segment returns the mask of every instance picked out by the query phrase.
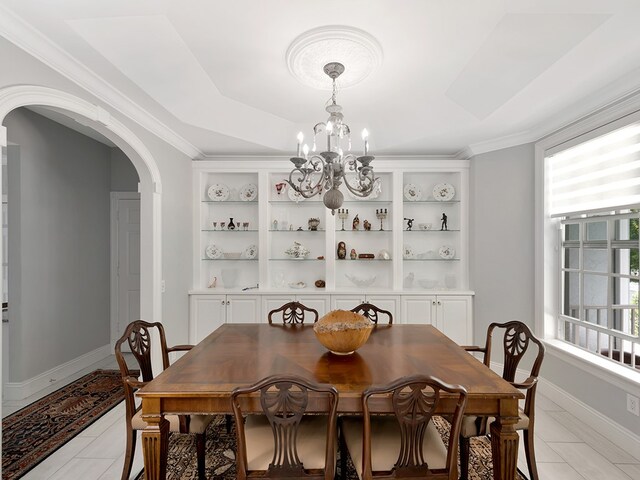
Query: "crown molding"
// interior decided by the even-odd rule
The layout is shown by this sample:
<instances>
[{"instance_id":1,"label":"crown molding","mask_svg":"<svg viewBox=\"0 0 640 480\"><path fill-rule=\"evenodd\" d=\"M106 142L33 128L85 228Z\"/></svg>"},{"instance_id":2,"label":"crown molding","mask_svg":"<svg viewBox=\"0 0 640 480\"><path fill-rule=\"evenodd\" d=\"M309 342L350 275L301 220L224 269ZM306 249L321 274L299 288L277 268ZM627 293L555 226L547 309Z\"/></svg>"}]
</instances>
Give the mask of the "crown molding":
<instances>
[{"instance_id":1,"label":"crown molding","mask_svg":"<svg viewBox=\"0 0 640 480\"><path fill-rule=\"evenodd\" d=\"M168 127L128 97L105 81L54 43L40 32L4 5L0 4L0 35L38 60L96 97L103 102L191 158L199 158L204 156L203 152Z\"/></svg>"}]
</instances>

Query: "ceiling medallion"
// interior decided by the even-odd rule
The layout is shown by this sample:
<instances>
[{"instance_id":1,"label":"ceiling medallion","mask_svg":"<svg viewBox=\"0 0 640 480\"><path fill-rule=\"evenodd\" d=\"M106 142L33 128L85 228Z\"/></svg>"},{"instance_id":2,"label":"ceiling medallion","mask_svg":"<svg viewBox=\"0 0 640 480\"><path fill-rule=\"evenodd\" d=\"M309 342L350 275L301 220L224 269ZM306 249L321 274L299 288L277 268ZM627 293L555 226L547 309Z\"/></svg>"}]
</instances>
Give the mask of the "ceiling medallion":
<instances>
[{"instance_id":1,"label":"ceiling medallion","mask_svg":"<svg viewBox=\"0 0 640 480\"><path fill-rule=\"evenodd\" d=\"M348 70L340 77L340 88L344 89L360 83L381 65L383 57L382 49L376 38L364 31L350 26L325 26L307 31L296 38L287 50L286 59L288 67L293 76L306 85L320 90L331 90L331 86L327 81L322 71L322 67L332 62L338 62L344 65L348 65Z\"/></svg>"},{"instance_id":2,"label":"ceiling medallion","mask_svg":"<svg viewBox=\"0 0 640 480\"><path fill-rule=\"evenodd\" d=\"M331 62L324 65L323 72L331 79L332 95L326 107L329 117L326 122L317 123L313 129L313 146L310 152L307 144L301 145L304 137L301 131L297 137L297 149L296 156L290 159L294 166L287 181L291 188L306 199L322 193L324 205L334 214L336 209L342 206L344 197L339 188L348 173L354 177L344 182L346 188L356 197L367 197L379 188L380 179L375 176L371 162L376 158L368 153L368 133L365 128L362 133L364 144L362 156L356 156L351 151L351 130L343 120L342 107L337 104L337 90L336 81L345 71L344 65L338 62ZM326 150L316 154L316 139L319 134L326 134Z\"/></svg>"}]
</instances>

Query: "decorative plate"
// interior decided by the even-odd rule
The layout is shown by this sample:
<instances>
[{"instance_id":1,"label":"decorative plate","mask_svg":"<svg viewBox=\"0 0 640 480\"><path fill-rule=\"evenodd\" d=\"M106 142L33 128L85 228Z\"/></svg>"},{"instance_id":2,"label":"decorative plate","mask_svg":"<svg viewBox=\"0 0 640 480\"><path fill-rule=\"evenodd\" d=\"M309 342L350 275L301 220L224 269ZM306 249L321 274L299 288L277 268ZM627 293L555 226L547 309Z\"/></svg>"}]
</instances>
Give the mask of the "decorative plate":
<instances>
[{"instance_id":1,"label":"decorative plate","mask_svg":"<svg viewBox=\"0 0 640 480\"><path fill-rule=\"evenodd\" d=\"M404 194L405 198L409 201L419 201L422 197L422 193L419 187L414 184L407 184L404 188Z\"/></svg>"},{"instance_id":2,"label":"decorative plate","mask_svg":"<svg viewBox=\"0 0 640 480\"><path fill-rule=\"evenodd\" d=\"M218 259L222 257L223 253L222 249L217 246L213 244L207 246L205 252L206 257L210 259Z\"/></svg>"},{"instance_id":3,"label":"decorative plate","mask_svg":"<svg viewBox=\"0 0 640 480\"><path fill-rule=\"evenodd\" d=\"M249 246L244 250L244 257L248 259L256 259L258 250L256 245L253 244Z\"/></svg>"},{"instance_id":4,"label":"decorative plate","mask_svg":"<svg viewBox=\"0 0 640 480\"><path fill-rule=\"evenodd\" d=\"M207 194L210 199L214 201L225 201L229 198L230 190L226 185L222 184L212 184L208 189Z\"/></svg>"},{"instance_id":5,"label":"decorative plate","mask_svg":"<svg viewBox=\"0 0 640 480\"><path fill-rule=\"evenodd\" d=\"M371 193L366 197L361 197L357 196L351 192L348 188L346 190L348 194L352 199L357 200L373 200L378 198L382 190L381 182L379 178L373 182L374 184ZM347 180L350 186L355 189L359 191L359 183L356 177L352 177Z\"/></svg>"},{"instance_id":6,"label":"decorative plate","mask_svg":"<svg viewBox=\"0 0 640 480\"><path fill-rule=\"evenodd\" d=\"M450 184L446 183L442 183L434 186L433 191L433 195L436 200L441 201L449 201L453 199L455 195L455 191L454 187Z\"/></svg>"},{"instance_id":7,"label":"decorative plate","mask_svg":"<svg viewBox=\"0 0 640 480\"><path fill-rule=\"evenodd\" d=\"M446 246L441 246L439 250L439 256L444 259L453 259L455 256L455 251L452 247L448 246L444 245Z\"/></svg>"},{"instance_id":8,"label":"decorative plate","mask_svg":"<svg viewBox=\"0 0 640 480\"><path fill-rule=\"evenodd\" d=\"M252 201L256 199L258 192L258 188L255 184L247 184L241 187L239 194L240 200L245 201Z\"/></svg>"},{"instance_id":9,"label":"decorative plate","mask_svg":"<svg viewBox=\"0 0 640 480\"><path fill-rule=\"evenodd\" d=\"M293 282L288 284L290 288L301 289L306 288L306 283L305 283L301 281L299 282Z\"/></svg>"},{"instance_id":10,"label":"decorative plate","mask_svg":"<svg viewBox=\"0 0 640 480\"><path fill-rule=\"evenodd\" d=\"M291 201L300 202L305 200L305 197L304 197L298 192L292 188L291 187L287 189L287 194L289 198Z\"/></svg>"},{"instance_id":11,"label":"decorative plate","mask_svg":"<svg viewBox=\"0 0 640 480\"><path fill-rule=\"evenodd\" d=\"M406 259L411 259L415 257L414 251L413 250L411 246L405 245L403 248L403 258Z\"/></svg>"}]
</instances>

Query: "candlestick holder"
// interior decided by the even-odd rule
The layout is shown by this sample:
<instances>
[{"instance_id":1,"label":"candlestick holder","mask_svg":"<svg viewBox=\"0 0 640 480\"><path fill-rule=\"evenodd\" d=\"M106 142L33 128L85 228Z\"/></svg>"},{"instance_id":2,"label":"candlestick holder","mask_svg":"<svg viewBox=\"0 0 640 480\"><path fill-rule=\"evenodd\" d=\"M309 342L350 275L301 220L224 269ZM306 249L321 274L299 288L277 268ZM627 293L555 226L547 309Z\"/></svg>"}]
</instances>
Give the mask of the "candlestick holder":
<instances>
[{"instance_id":1,"label":"candlestick holder","mask_svg":"<svg viewBox=\"0 0 640 480\"><path fill-rule=\"evenodd\" d=\"M341 231L344 231L345 229L345 221L348 217L349 216L349 212L348 209L347 209L341 208L343 209L338 209L338 216L342 221L342 226Z\"/></svg>"},{"instance_id":2,"label":"candlestick holder","mask_svg":"<svg viewBox=\"0 0 640 480\"><path fill-rule=\"evenodd\" d=\"M383 231L383 220L387 219L388 212L387 214L387 209L377 209L376 212L376 216L380 221L380 231Z\"/></svg>"}]
</instances>

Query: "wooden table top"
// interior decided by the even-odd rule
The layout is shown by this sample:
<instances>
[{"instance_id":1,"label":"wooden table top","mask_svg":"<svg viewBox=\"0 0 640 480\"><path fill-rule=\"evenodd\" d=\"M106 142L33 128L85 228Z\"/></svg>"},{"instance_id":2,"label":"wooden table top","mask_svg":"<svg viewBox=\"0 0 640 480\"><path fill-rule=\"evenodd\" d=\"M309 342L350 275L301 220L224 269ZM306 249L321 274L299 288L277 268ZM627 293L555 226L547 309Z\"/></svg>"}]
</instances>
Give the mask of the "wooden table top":
<instances>
[{"instance_id":1,"label":"wooden table top","mask_svg":"<svg viewBox=\"0 0 640 480\"><path fill-rule=\"evenodd\" d=\"M386 384L400 377L417 373L437 376L445 382L462 384L467 388L470 402L474 399L486 401L523 398L523 394L474 358L434 327L429 325L396 325L375 327L367 343L352 355L340 356L330 353L318 342L310 325L224 324L137 393L142 399L161 398L228 398L235 387L248 385L274 373L299 375L315 381L335 385L342 399L359 399L363 390L369 386Z\"/></svg>"}]
</instances>

